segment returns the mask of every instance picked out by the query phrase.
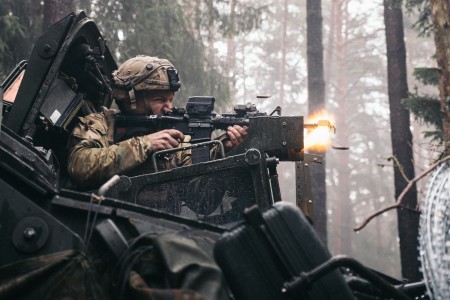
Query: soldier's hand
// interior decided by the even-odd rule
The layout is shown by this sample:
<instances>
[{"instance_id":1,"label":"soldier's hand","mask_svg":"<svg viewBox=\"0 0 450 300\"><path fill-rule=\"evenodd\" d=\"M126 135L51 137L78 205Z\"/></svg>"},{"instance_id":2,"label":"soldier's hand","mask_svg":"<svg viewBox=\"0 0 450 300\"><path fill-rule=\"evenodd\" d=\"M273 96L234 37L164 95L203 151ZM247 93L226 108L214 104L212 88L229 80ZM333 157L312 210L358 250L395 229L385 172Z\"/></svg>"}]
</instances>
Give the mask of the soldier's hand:
<instances>
[{"instance_id":1,"label":"soldier's hand","mask_svg":"<svg viewBox=\"0 0 450 300\"><path fill-rule=\"evenodd\" d=\"M229 139L225 140L223 144L225 149L225 151L229 151L233 148L237 146L239 144L248 136L248 128L249 127L245 126L242 127L238 125L233 125L235 126L229 126L227 129L227 134L229 138Z\"/></svg>"},{"instance_id":2,"label":"soldier's hand","mask_svg":"<svg viewBox=\"0 0 450 300\"><path fill-rule=\"evenodd\" d=\"M164 150L172 149L177 147L180 143L180 142L184 140L184 134L181 132L177 130L173 129L168 129L147 135L150 139L152 145L152 149L154 152Z\"/></svg>"}]
</instances>

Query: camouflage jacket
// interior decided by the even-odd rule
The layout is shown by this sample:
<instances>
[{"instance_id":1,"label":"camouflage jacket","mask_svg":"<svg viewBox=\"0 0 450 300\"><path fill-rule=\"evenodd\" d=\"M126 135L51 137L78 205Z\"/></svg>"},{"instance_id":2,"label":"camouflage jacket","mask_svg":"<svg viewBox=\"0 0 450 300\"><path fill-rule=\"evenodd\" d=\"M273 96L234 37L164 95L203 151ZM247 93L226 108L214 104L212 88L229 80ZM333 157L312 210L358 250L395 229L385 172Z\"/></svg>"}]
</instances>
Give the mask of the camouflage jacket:
<instances>
[{"instance_id":1,"label":"camouflage jacket","mask_svg":"<svg viewBox=\"0 0 450 300\"><path fill-rule=\"evenodd\" d=\"M153 153L151 141L147 136L139 136L114 144L113 140L114 120L118 110L108 109L104 108L103 112L91 114L85 117L79 117L79 121L75 126L69 138L67 147L69 152L67 166L69 175L73 184L80 188L88 189L98 187L116 174L121 175L134 176L154 172L153 167L149 159ZM164 159L157 160L158 170L168 170L180 166L186 165L191 163L190 150L178 152L174 155L165 156ZM187 146L191 137L186 137L185 141L180 146Z\"/></svg>"},{"instance_id":2,"label":"camouflage jacket","mask_svg":"<svg viewBox=\"0 0 450 300\"><path fill-rule=\"evenodd\" d=\"M46 254L36 255L18 260L0 267L2 278L0 282L0 299L41 299L45 300L62 299L97 300L129 299L158 300L230 300L223 273L212 257L204 249L199 246L199 242L208 249L212 249L215 240L211 239L190 237L186 232L157 235L149 234L130 241L130 249L126 250L121 260L115 261L109 259L107 255L103 256L105 260L93 262L87 255L76 250L68 250Z\"/></svg>"}]
</instances>

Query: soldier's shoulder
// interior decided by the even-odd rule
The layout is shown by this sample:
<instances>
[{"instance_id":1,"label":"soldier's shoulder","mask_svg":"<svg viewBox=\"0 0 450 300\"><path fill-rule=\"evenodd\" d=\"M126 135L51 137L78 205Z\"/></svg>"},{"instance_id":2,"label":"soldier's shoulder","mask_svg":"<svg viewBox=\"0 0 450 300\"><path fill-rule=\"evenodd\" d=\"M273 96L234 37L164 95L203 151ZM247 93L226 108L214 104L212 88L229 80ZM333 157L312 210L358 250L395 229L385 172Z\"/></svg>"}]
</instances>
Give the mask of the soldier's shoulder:
<instances>
[{"instance_id":1,"label":"soldier's shoulder","mask_svg":"<svg viewBox=\"0 0 450 300\"><path fill-rule=\"evenodd\" d=\"M86 124L93 123L105 123L106 125L106 117L104 113L105 112L95 112L97 113L92 113L83 117L79 117L79 120L83 123L88 123Z\"/></svg>"},{"instance_id":2,"label":"soldier's shoulder","mask_svg":"<svg viewBox=\"0 0 450 300\"><path fill-rule=\"evenodd\" d=\"M97 113L92 113L88 115L78 118L79 121L77 126L75 126L72 132L72 135L82 137L88 137L92 138L92 131L96 132L102 135L106 133L108 129L108 125L106 117L103 112L95 112Z\"/></svg>"}]
</instances>

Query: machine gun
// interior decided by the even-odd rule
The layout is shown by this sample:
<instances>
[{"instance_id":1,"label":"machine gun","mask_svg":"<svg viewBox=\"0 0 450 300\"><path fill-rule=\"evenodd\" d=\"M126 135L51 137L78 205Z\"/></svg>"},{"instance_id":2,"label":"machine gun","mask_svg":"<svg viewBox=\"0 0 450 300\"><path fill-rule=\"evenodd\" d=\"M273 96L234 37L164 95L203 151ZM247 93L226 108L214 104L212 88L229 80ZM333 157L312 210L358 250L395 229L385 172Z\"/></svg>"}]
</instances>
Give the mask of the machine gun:
<instances>
[{"instance_id":1,"label":"machine gun","mask_svg":"<svg viewBox=\"0 0 450 300\"><path fill-rule=\"evenodd\" d=\"M114 141L118 142L132 137L151 133L166 129L176 129L187 135L191 135L192 153L192 159L193 163L205 162L210 160L210 150L207 146L219 142L210 140L212 132L217 129L225 130L229 126L238 125L251 127L253 131L263 131L268 133L262 141L259 135L250 143L258 149L266 147L270 150L275 151L275 155L281 159L297 161L302 159L303 139L303 128L313 128L319 126L328 126L331 130L335 127L328 121L321 121L316 124L303 124L303 117L281 117L281 108L277 107L270 115L263 112L259 112L254 104L238 105L234 107L235 114L216 115L213 111L215 98L207 96L189 97L186 108L176 108L171 112L163 116L150 115L146 116L132 116L120 115L116 116L114 135ZM236 148L249 149L245 142L245 146ZM233 149L232 153L236 154L240 151ZM283 134L288 131L292 135ZM282 153L288 151L287 155Z\"/></svg>"},{"instance_id":2,"label":"machine gun","mask_svg":"<svg viewBox=\"0 0 450 300\"><path fill-rule=\"evenodd\" d=\"M241 105L235 106L235 114L230 114L218 116L213 112L215 99L208 96L196 96L189 98L185 108L174 108L172 112L162 116L151 115L143 116L136 116L118 115L116 119L114 135L114 141L117 142L136 136L152 133L166 129L175 129L180 131L185 135L189 135L191 138L190 144L194 145L192 149L192 159L193 163L204 162L210 160L209 149L208 145L216 143L218 141L211 141L211 135L214 130L219 129L225 130L229 126L238 125L242 126L249 125L249 116L263 116L267 113L260 113L253 104Z\"/></svg>"}]
</instances>

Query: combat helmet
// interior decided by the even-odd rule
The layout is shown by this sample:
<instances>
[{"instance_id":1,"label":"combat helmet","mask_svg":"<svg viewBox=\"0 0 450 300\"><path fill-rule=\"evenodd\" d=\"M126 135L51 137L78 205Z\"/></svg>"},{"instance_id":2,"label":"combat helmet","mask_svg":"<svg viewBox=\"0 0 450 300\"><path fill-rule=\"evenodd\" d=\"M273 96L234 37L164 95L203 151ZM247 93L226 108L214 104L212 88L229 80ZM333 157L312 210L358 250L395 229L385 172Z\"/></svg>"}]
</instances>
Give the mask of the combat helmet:
<instances>
[{"instance_id":1,"label":"combat helmet","mask_svg":"<svg viewBox=\"0 0 450 300\"><path fill-rule=\"evenodd\" d=\"M174 66L166 59L155 57L140 55L124 62L117 70L113 72L113 81L112 98L118 101L130 101L131 109L136 109L136 92L143 91L171 91L175 92L179 90L181 85L179 80L178 73Z\"/></svg>"}]
</instances>

